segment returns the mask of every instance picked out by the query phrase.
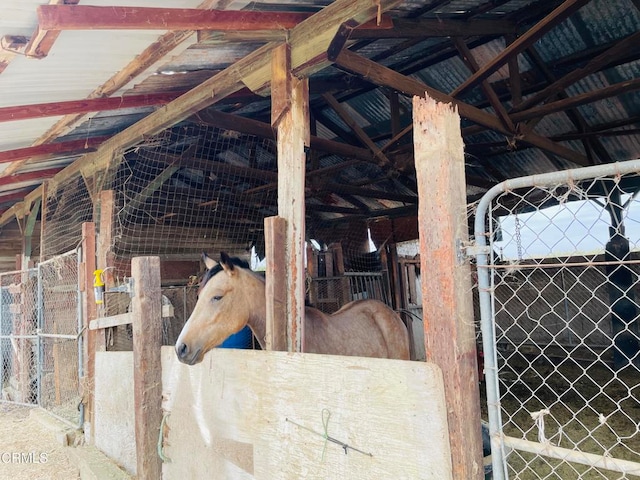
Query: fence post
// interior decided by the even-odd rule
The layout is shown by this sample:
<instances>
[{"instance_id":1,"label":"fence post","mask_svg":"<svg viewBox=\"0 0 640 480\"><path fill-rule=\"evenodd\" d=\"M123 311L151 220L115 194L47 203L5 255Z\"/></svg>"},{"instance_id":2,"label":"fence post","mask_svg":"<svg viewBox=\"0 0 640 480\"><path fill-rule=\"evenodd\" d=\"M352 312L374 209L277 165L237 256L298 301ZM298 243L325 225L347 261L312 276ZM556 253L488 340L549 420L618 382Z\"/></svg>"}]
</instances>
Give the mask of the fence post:
<instances>
[{"instance_id":1,"label":"fence post","mask_svg":"<svg viewBox=\"0 0 640 480\"><path fill-rule=\"evenodd\" d=\"M95 363L95 358L97 335L97 330L88 329L90 322L97 318L97 307L95 301L93 286L93 273L96 267L95 223L85 221L82 225L82 259L80 276L82 280L81 284L84 334L83 351L84 363L83 368L84 372L83 387L83 398L85 406L85 421L89 426L84 428L88 443L93 443L94 407Z\"/></svg>"},{"instance_id":2,"label":"fence post","mask_svg":"<svg viewBox=\"0 0 640 480\"><path fill-rule=\"evenodd\" d=\"M137 478L155 480L162 478L162 462L156 451L162 416L161 400L162 394L161 373L161 349L162 333L160 261L159 257L138 257L133 259L131 267L134 284L134 294L132 299L133 323L134 389L135 427L137 470Z\"/></svg>"},{"instance_id":3,"label":"fence post","mask_svg":"<svg viewBox=\"0 0 640 480\"><path fill-rule=\"evenodd\" d=\"M470 269L468 261L459 255L459 247L469 239L466 218L466 198L464 148L460 131L460 119L457 111L447 104L439 103L430 98L413 97L414 146L419 198L419 221L421 276L426 354L427 360L436 363L443 370L454 480L482 479L482 460L479 392Z\"/></svg>"}]
</instances>

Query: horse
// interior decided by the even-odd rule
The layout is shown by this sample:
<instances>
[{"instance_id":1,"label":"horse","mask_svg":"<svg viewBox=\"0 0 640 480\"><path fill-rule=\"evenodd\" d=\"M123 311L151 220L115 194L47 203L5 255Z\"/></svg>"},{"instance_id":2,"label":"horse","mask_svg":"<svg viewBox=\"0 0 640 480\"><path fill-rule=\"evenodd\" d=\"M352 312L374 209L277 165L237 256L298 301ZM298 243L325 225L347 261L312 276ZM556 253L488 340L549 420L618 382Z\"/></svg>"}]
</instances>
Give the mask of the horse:
<instances>
[{"instance_id":1,"label":"horse","mask_svg":"<svg viewBox=\"0 0 640 480\"><path fill-rule=\"evenodd\" d=\"M198 299L192 313L182 329L175 346L178 359L185 364L192 365L199 363L207 352L219 345L228 337L248 325L262 348L265 349L266 316L265 280L249 268L246 262L221 252L219 263L204 254L202 258L208 270L201 281ZM404 323L392 309L379 300L353 300L331 315L327 315L311 306L305 308L303 349L307 353L317 353L337 355L372 357L409 360L409 335Z\"/></svg>"}]
</instances>

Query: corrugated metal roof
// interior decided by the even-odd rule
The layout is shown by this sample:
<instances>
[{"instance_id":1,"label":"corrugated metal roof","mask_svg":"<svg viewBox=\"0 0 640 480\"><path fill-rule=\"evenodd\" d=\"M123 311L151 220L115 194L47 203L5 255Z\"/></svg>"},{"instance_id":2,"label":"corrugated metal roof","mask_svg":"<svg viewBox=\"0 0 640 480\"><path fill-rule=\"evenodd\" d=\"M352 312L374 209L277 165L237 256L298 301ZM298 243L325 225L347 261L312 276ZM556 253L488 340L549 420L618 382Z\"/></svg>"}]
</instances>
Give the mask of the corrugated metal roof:
<instances>
[{"instance_id":1,"label":"corrugated metal roof","mask_svg":"<svg viewBox=\"0 0 640 480\"><path fill-rule=\"evenodd\" d=\"M164 31L62 31L48 56L40 60L17 55L0 75L0 107L84 99L100 88L163 35ZM348 68L328 67L311 75L311 112L319 118L315 126L316 136L344 143L339 133L321 121L328 117L360 149L366 148L337 113L327 106L319 94L325 89L331 92L360 127L399 165L393 174L365 161L340 171L335 178L352 185L370 185L409 196L415 179L404 163L410 154L411 134L392 147L385 144L391 136L390 102L386 94L395 87L377 88L366 75L353 74ZM634 0L592 0L534 42L532 48L516 56L525 101L558 78L582 68L605 49L640 31L640 13ZM596 138L614 162L640 157L639 123L640 97L635 86L630 92L572 107L582 118L577 120L566 109L534 119L532 132L593 159L578 135L605 128ZM208 35L201 43L195 34L115 91L114 96L188 90L257 49L261 41L233 41ZM428 36L424 38L372 38L349 41L351 51L448 95L466 82L472 73L459 55L450 37ZM487 129L466 116L462 120L468 157L467 172L479 185L470 184L467 191L472 198L502 178L538 173L576 166L570 160L519 141L519 130L508 135ZM521 36L562 2L527 0L493 2L486 0L408 0L402 2L388 14L394 19L435 20L444 24L449 20L499 20L513 23ZM56 142L115 134L159 107L150 106L91 113L57 136ZM640 53L629 47L625 58L571 83L562 92L569 97L592 93L620 82L640 79ZM44 117L38 119L0 122L0 152L30 146L39 140L62 117ZM47 2L26 0L0 0L0 35L32 35L37 25L36 7ZM463 39L480 67L492 62L508 48L501 31ZM270 98L253 97L214 104L211 110L231 113L266 122L270 120ZM233 1L225 6L231 10L314 12L331 3L327 0L291 1L273 3ZM82 1L81 5L114 6L197 7L203 0L97 0ZM514 108L508 66L504 64L487 78L507 113ZM62 166L77 159L77 153L29 161L18 169L18 173ZM495 115L494 108L478 85L456 97L482 112ZM403 202L352 195L371 211L402 206ZM411 95L399 95L402 128L410 124ZM322 167L341 164L346 158L324 153L317 162ZM623 135L608 132L614 123L633 134ZM22 191L21 184L3 186L0 193ZM334 193L333 205L349 207L350 203ZM535 53L546 66L546 74L531 56ZM0 163L0 173L12 168L12 163ZM326 212L327 217L338 217L342 214ZM7 208L0 196L0 211Z\"/></svg>"}]
</instances>

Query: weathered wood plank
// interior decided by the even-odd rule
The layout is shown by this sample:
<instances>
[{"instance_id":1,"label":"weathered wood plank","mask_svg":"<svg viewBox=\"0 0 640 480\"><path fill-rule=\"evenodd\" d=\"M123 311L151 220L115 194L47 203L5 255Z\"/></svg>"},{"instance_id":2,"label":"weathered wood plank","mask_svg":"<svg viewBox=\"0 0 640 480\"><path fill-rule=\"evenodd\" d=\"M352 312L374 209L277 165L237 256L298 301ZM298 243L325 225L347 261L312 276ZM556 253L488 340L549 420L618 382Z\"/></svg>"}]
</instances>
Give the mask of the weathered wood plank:
<instances>
[{"instance_id":1,"label":"weathered wood plank","mask_svg":"<svg viewBox=\"0 0 640 480\"><path fill-rule=\"evenodd\" d=\"M286 220L281 217L269 217L264 219L265 231L265 243L267 263L265 282L266 308L266 337L265 342L267 350L287 351L286 297L286 275L283 267L285 264L284 245L286 233Z\"/></svg>"},{"instance_id":2,"label":"weathered wood plank","mask_svg":"<svg viewBox=\"0 0 640 480\"><path fill-rule=\"evenodd\" d=\"M427 360L435 362L443 371L448 413L449 433L455 480L481 479L483 469L481 452L480 407L470 269L467 261L460 261L457 246L468 240L464 159L464 147L460 131L460 117L452 107L429 98L414 97L413 104L415 161L420 201L418 205L421 271L430 273L421 277L423 305L423 315Z\"/></svg>"},{"instance_id":3,"label":"weathered wood plank","mask_svg":"<svg viewBox=\"0 0 640 480\"><path fill-rule=\"evenodd\" d=\"M163 465L164 480L184 479L187 471L191 478L220 478L239 480L297 480L302 478L333 480L451 480L451 461L447 437L446 414L440 369L429 363L313 354L215 349L209 352L202 363L192 367L179 363L172 347L162 347L164 408L169 414L163 452L172 461ZM324 439L323 433L365 453L360 453Z\"/></svg>"},{"instance_id":4,"label":"weathered wood plank","mask_svg":"<svg viewBox=\"0 0 640 480\"><path fill-rule=\"evenodd\" d=\"M106 317L97 318L93 320L89 323L89 330L96 330L124 325L133 324L133 317L131 312L122 314L114 315Z\"/></svg>"},{"instance_id":5,"label":"weathered wood plank","mask_svg":"<svg viewBox=\"0 0 640 480\"><path fill-rule=\"evenodd\" d=\"M160 351L162 339L160 257L137 257L132 260L132 274L134 281L134 295L132 299L133 321L134 390L135 427L137 470L137 478L145 480L156 480L161 478L162 462L157 453L157 444L162 418L161 398L162 390L162 372Z\"/></svg>"}]
</instances>

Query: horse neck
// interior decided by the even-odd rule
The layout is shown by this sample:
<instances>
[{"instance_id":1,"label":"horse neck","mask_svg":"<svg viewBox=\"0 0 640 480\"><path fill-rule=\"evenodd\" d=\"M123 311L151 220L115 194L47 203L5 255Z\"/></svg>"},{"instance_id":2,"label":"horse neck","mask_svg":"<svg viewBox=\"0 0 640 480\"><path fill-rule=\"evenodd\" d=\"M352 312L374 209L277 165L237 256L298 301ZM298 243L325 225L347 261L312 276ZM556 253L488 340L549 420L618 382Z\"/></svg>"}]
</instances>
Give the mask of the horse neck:
<instances>
[{"instance_id":1,"label":"horse neck","mask_svg":"<svg viewBox=\"0 0 640 480\"><path fill-rule=\"evenodd\" d=\"M251 313L247 323L253 332L262 349L265 349L266 335L266 308L265 285L264 280L252 272L246 272L250 278L247 282L251 287L246 299L250 304Z\"/></svg>"}]
</instances>

